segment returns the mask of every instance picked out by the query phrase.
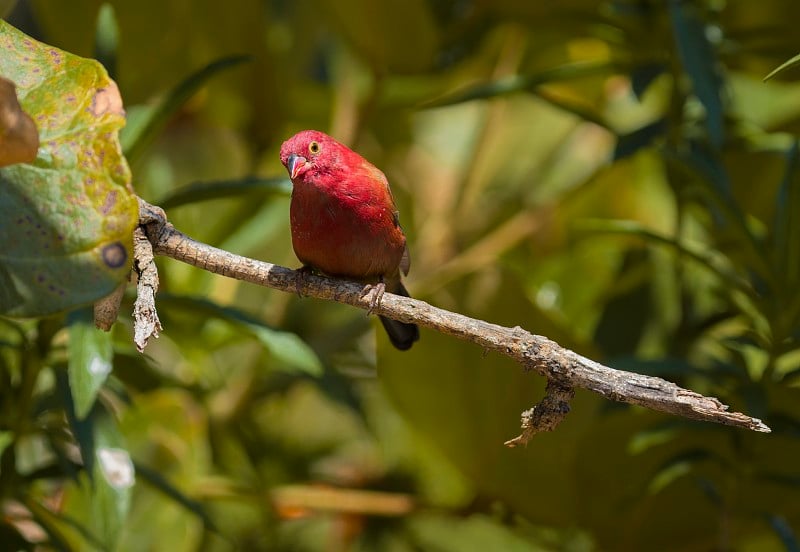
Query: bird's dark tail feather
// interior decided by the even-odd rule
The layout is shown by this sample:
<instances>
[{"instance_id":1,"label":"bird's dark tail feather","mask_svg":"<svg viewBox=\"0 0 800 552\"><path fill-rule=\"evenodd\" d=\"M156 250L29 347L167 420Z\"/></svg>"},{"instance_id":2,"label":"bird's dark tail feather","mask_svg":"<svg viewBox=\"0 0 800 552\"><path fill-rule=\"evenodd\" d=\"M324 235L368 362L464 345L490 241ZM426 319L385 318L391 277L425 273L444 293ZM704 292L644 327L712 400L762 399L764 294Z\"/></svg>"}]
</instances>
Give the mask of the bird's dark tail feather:
<instances>
[{"instance_id":1,"label":"bird's dark tail feather","mask_svg":"<svg viewBox=\"0 0 800 552\"><path fill-rule=\"evenodd\" d=\"M392 344L399 350L408 350L419 337L419 331L417 325L413 324L400 322L395 320L380 316L380 320L387 333ZM411 297L401 282L398 282L393 288L386 291L407 297Z\"/></svg>"}]
</instances>

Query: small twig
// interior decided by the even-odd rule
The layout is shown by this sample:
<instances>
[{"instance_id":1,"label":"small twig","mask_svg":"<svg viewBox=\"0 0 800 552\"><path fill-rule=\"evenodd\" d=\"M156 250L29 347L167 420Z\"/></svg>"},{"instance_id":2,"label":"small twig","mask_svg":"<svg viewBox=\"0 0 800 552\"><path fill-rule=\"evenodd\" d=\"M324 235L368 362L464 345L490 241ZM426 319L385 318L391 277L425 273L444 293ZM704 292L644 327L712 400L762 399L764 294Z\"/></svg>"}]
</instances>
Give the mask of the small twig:
<instances>
[{"instance_id":1,"label":"small twig","mask_svg":"<svg viewBox=\"0 0 800 552\"><path fill-rule=\"evenodd\" d=\"M545 397L534 407L522 413L522 434L503 443L507 446L512 448L521 445L527 444L537 432L552 431L566 416L570 410L569 402L573 399L575 391L573 387L551 378L547 384Z\"/></svg>"},{"instance_id":2,"label":"small twig","mask_svg":"<svg viewBox=\"0 0 800 552\"><path fill-rule=\"evenodd\" d=\"M697 420L719 423L769 433L769 428L760 420L741 413L731 412L718 399L701 395L659 378L612 369L564 348L545 337L532 334L519 327L508 328L434 307L426 302L386 293L373 312L399 321L413 323L474 343L486 350L502 353L514 359L526 369L534 370L562 388L582 387L600 394L608 399L632 404ZM295 270L241 256L195 241L178 231L169 223L161 210L140 200L140 222L144 227L155 252L221 275L292 293L299 290L306 296L335 301L367 310L371 306L369 296L364 296L362 284L310 275L299 277ZM525 435L552 428L553 416L530 416L529 426L514 444L526 442ZM551 394L550 400L566 405L565 394ZM541 422L543 427L533 427Z\"/></svg>"},{"instance_id":3,"label":"small twig","mask_svg":"<svg viewBox=\"0 0 800 552\"><path fill-rule=\"evenodd\" d=\"M134 305L134 342L139 352L143 352L151 336L157 338L162 328L155 305L155 296L158 290L159 279L154 259L152 244L145 233L143 226L138 226L134 232L134 270L137 275L137 295ZM140 221L153 220L147 218L147 212L140 210ZM163 210L159 209L160 213L154 211L155 215L165 217Z\"/></svg>"}]
</instances>

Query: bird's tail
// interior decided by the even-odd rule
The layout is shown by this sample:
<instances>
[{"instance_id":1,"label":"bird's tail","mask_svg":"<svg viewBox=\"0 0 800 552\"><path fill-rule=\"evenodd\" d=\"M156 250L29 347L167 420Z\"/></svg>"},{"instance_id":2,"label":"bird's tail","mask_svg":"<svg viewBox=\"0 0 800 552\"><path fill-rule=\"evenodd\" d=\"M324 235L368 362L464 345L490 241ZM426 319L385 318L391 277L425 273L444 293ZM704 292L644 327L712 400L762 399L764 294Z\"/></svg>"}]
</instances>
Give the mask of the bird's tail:
<instances>
[{"instance_id":1,"label":"bird's tail","mask_svg":"<svg viewBox=\"0 0 800 552\"><path fill-rule=\"evenodd\" d=\"M399 350L408 350L419 337L419 331L417 325L413 324L400 322L395 320L380 316L380 320L387 333L392 344ZM387 291L410 298L409 293L403 285L399 280Z\"/></svg>"}]
</instances>

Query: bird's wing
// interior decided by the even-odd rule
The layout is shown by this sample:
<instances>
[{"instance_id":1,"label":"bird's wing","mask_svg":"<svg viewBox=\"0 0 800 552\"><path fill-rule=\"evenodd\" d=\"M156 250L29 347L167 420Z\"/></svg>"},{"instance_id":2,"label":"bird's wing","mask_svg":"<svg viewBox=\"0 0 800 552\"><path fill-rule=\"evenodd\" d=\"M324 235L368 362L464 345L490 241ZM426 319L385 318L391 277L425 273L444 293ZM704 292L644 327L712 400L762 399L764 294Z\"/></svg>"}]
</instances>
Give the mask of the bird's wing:
<instances>
[{"instance_id":1,"label":"bird's wing","mask_svg":"<svg viewBox=\"0 0 800 552\"><path fill-rule=\"evenodd\" d=\"M400 269L404 275L408 275L411 265L410 255L407 244L404 249L402 257L400 263Z\"/></svg>"}]
</instances>

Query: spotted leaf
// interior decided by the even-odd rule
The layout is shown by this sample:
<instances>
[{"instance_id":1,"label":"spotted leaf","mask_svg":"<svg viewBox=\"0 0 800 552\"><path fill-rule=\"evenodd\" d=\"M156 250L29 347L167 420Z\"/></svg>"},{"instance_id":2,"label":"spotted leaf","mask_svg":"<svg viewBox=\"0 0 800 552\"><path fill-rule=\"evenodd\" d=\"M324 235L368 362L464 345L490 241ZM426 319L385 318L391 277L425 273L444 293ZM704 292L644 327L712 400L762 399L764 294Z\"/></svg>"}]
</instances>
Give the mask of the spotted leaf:
<instances>
[{"instance_id":1,"label":"spotted leaf","mask_svg":"<svg viewBox=\"0 0 800 552\"><path fill-rule=\"evenodd\" d=\"M0 75L14 82L21 107L33 120L38 128L40 145L34 162L13 165L0 169L0 313L12 316L41 316L89 303L112 292L128 276L132 255L132 233L138 219L137 201L130 186L130 172L118 141L118 133L126 121L118 88L99 63L70 54L31 39L4 21L0 22Z\"/></svg>"}]
</instances>

